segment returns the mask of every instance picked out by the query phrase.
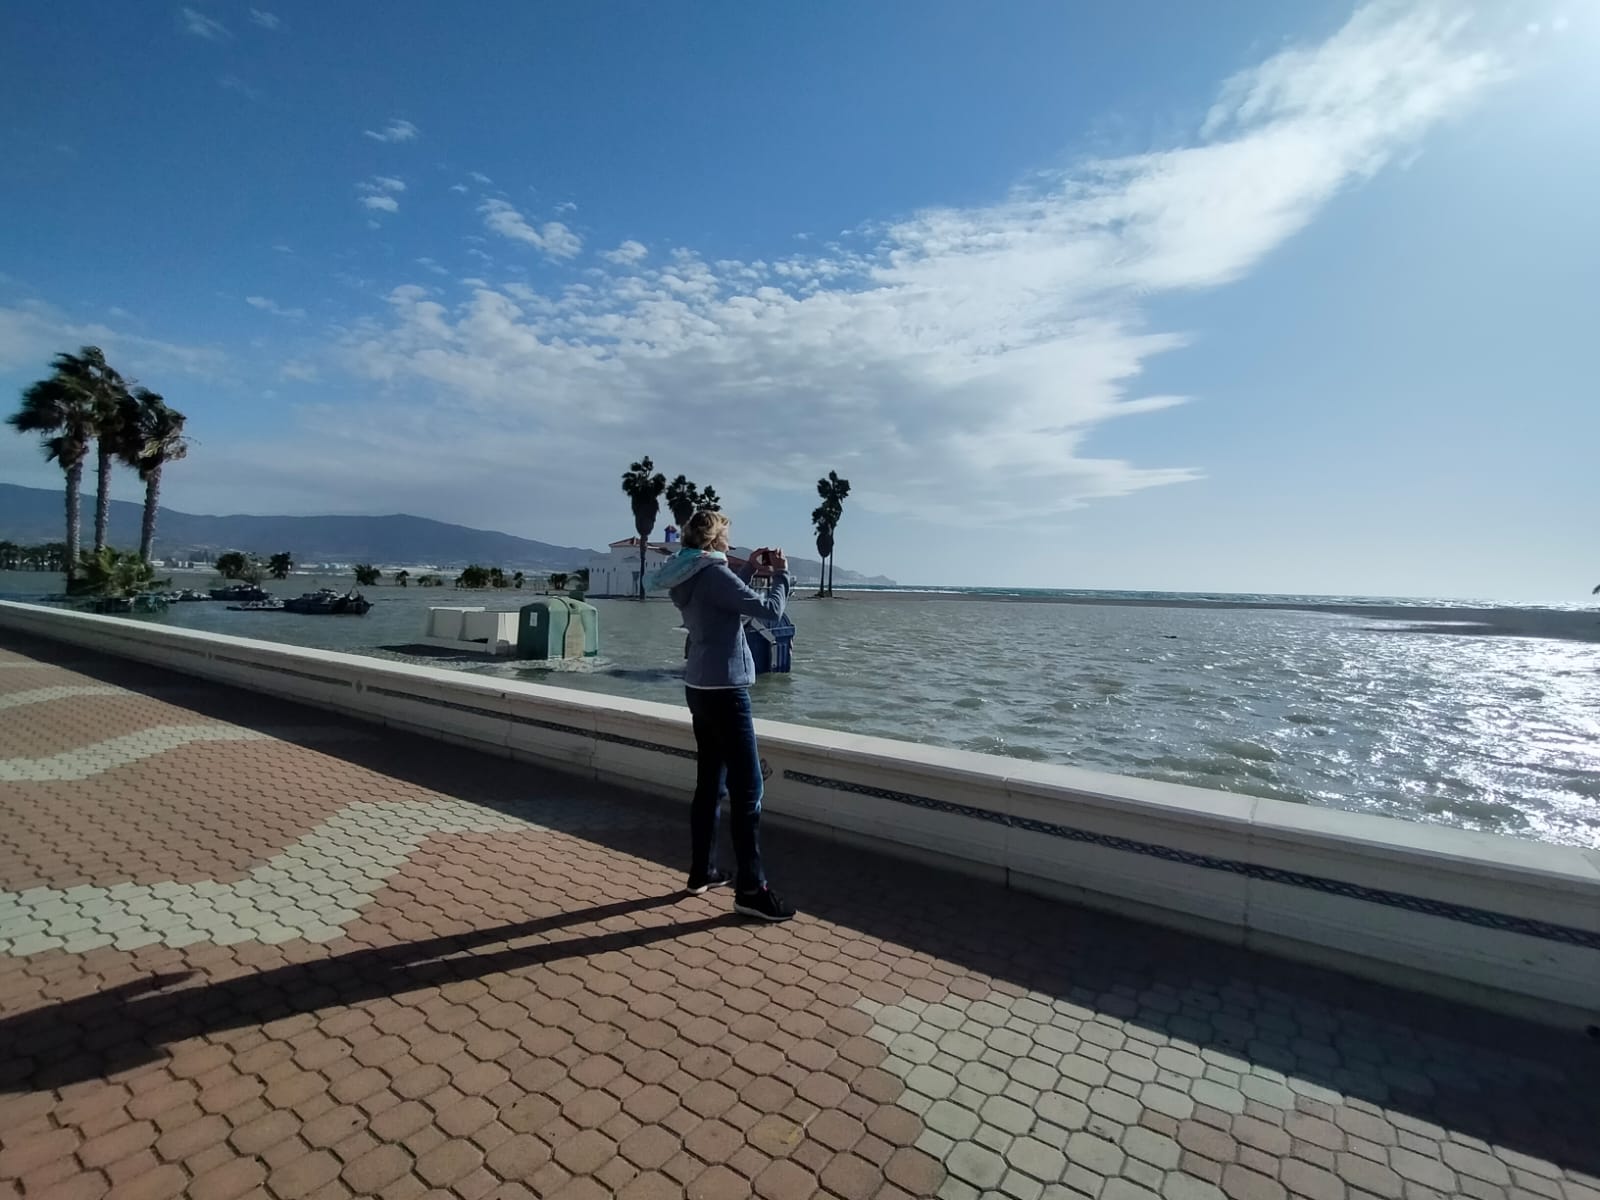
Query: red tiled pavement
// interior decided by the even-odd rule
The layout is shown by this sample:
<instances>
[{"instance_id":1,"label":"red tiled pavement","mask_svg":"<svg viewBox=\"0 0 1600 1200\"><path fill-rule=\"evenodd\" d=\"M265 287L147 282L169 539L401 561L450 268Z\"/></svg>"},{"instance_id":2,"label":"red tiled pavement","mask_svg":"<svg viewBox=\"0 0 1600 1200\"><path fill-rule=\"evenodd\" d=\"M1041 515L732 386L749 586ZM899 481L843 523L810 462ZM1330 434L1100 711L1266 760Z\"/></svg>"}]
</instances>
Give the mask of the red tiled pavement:
<instances>
[{"instance_id":1,"label":"red tiled pavement","mask_svg":"<svg viewBox=\"0 0 1600 1200\"><path fill-rule=\"evenodd\" d=\"M344 739L226 741L175 747L74 780L0 782L0 938L30 889L237 878L356 805L479 810L501 823L477 832L431 832L393 864L333 939L0 953L0 1178L27 1196L461 1196L788 1197L1009 1196L1197 1197L1527 1196L1600 1200L1600 1093L1593 1087L1595 1047L1545 1031L1170 934L772 828L767 837L773 871L807 914L786 927L753 927L731 917L725 895L682 897L683 809L154 670L0 636L0 661L37 660L42 666L0 671L0 697L43 687L114 684L130 695L54 699L0 710L0 759L36 758L154 725L228 723L254 729L345 731ZM76 922L79 909L51 892L42 922Z\"/></svg>"}]
</instances>

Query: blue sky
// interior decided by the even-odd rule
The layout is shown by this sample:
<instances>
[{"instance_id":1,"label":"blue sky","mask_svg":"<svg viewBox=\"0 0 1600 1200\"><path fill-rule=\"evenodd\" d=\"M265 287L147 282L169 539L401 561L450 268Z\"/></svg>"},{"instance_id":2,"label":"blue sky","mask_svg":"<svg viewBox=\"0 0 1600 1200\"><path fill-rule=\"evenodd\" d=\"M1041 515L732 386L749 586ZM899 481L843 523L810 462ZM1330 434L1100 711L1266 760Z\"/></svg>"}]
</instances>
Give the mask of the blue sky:
<instances>
[{"instance_id":1,"label":"blue sky","mask_svg":"<svg viewBox=\"0 0 1600 1200\"><path fill-rule=\"evenodd\" d=\"M742 540L808 548L813 480L835 467L855 484L839 539L842 564L918 582L1579 599L1600 576L1592 529L1600 501L1591 317L1600 250L1592 198L1600 192L1600 18L1577 0L1483 4L1228 3L809 5L246 4L66 4L0 12L0 389L13 397L56 350L91 341L189 415L197 447L166 483L171 506L201 512L410 512L567 543L600 544L631 531L617 477L638 454L720 489ZM61 478L24 438L1 438L0 479L54 488Z\"/></svg>"}]
</instances>

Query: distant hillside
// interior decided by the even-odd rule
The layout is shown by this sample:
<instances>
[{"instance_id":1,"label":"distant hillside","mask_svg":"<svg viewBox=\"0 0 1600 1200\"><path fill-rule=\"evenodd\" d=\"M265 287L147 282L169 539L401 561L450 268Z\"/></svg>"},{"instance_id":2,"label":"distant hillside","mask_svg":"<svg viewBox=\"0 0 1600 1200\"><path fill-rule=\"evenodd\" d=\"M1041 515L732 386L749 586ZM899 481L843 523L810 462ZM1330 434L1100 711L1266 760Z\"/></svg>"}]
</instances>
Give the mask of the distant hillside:
<instances>
[{"instance_id":1,"label":"distant hillside","mask_svg":"<svg viewBox=\"0 0 1600 1200\"><path fill-rule=\"evenodd\" d=\"M169 558L209 557L226 550L242 550L264 556L287 550L300 562L366 562L461 567L473 562L526 570L574 570L587 564L595 550L549 544L500 532L480 530L409 515L373 516L213 516L189 514L162 507L158 521L156 555ZM0 484L0 538L26 544L59 541L63 536L63 498L61 492ZM143 507L113 500L110 513L111 541L120 546L137 546ZM817 561L792 556L791 564L801 583L815 586L821 566ZM841 568L836 573L838 583L894 584L884 577L869 577ZM83 511L86 543L92 532L93 494L86 490Z\"/></svg>"},{"instance_id":2,"label":"distant hillside","mask_svg":"<svg viewBox=\"0 0 1600 1200\"><path fill-rule=\"evenodd\" d=\"M162 508L157 527L157 556L180 559L237 549L264 555L287 550L300 562L424 563L460 567L472 562L523 569L572 570L584 565L594 552L584 548L554 545L493 531L478 530L409 515L373 516L205 516ZM59 492L0 484L0 537L23 543L58 541L63 537L63 499ZM112 543L137 546L142 515L141 505L113 500L110 519ZM93 496L84 495L85 538L92 530Z\"/></svg>"}]
</instances>

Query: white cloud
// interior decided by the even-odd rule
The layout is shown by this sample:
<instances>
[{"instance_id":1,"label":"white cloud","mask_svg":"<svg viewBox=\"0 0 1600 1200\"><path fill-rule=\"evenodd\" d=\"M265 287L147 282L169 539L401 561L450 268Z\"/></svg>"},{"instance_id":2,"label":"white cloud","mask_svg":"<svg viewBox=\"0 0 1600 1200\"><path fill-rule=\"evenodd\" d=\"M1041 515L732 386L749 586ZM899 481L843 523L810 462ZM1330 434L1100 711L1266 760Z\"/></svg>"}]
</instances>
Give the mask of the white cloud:
<instances>
[{"instance_id":1,"label":"white cloud","mask_svg":"<svg viewBox=\"0 0 1600 1200\"><path fill-rule=\"evenodd\" d=\"M293 319L304 319L307 314L303 308L287 308L280 306L269 298L257 295L245 296L245 302L253 307L276 316Z\"/></svg>"},{"instance_id":2,"label":"white cloud","mask_svg":"<svg viewBox=\"0 0 1600 1200\"><path fill-rule=\"evenodd\" d=\"M485 185L491 185L494 181L484 173L476 171L469 172L469 177L480 184Z\"/></svg>"},{"instance_id":3,"label":"white cloud","mask_svg":"<svg viewBox=\"0 0 1600 1200\"><path fill-rule=\"evenodd\" d=\"M503 237L532 245L553 259L568 259L578 254L582 246L581 238L561 222L548 222L537 228L530 224L516 208L504 200L491 199L484 202L479 208L487 228Z\"/></svg>"},{"instance_id":4,"label":"white cloud","mask_svg":"<svg viewBox=\"0 0 1600 1200\"><path fill-rule=\"evenodd\" d=\"M64 348L88 344L102 347L124 372L151 377L176 372L212 379L224 376L231 360L219 349L174 343L130 333L98 323L77 320L42 302L29 301L0 307L0 370L36 370L45 373L51 356Z\"/></svg>"},{"instance_id":5,"label":"white cloud","mask_svg":"<svg viewBox=\"0 0 1600 1200\"><path fill-rule=\"evenodd\" d=\"M481 505L482 480L522 478L529 467L568 504L615 503L614 460L648 450L662 463L714 480L726 496L793 487L802 495L831 466L853 476L862 507L966 526L1046 519L1089 501L1197 478L1200 463L1145 464L1093 451L1095 433L1120 417L1160 413L1184 398L1140 383L1152 359L1185 346L1186 334L1153 322L1151 300L1238 281L1321 212L1337 194L1414 150L1425 133L1464 109L1504 68L1452 8L1364 8L1325 43L1288 49L1226 82L1191 136L1165 149L1051 171L989 205L921 210L840 245L807 241L807 252L776 260L709 260L687 249L651 255L628 241L601 256L612 266L561 284L485 286L450 304L416 284L393 288L385 311L352 327L334 351L343 367L378 385L382 399L309 410L297 437L333 461L379 462L410 489ZM488 199L478 209L489 232L561 258L578 254L580 239L556 221L537 227L505 199Z\"/></svg>"},{"instance_id":6,"label":"white cloud","mask_svg":"<svg viewBox=\"0 0 1600 1200\"><path fill-rule=\"evenodd\" d=\"M183 7L179 13L179 23L184 32L206 40L217 41L227 41L233 36L223 23L190 7Z\"/></svg>"},{"instance_id":7,"label":"white cloud","mask_svg":"<svg viewBox=\"0 0 1600 1200\"><path fill-rule=\"evenodd\" d=\"M620 265L631 265L642 261L648 254L647 248L642 244L633 240L626 240L613 250L602 252L599 257L609 262Z\"/></svg>"},{"instance_id":8,"label":"white cloud","mask_svg":"<svg viewBox=\"0 0 1600 1200\"><path fill-rule=\"evenodd\" d=\"M399 211L399 204L394 195L406 191L406 185L401 179L385 176L375 176L357 185L360 202L367 210L393 213Z\"/></svg>"},{"instance_id":9,"label":"white cloud","mask_svg":"<svg viewBox=\"0 0 1600 1200\"><path fill-rule=\"evenodd\" d=\"M249 15L252 22L259 27L269 30L277 30L281 23L280 18L275 13L254 8L249 8Z\"/></svg>"},{"instance_id":10,"label":"white cloud","mask_svg":"<svg viewBox=\"0 0 1600 1200\"><path fill-rule=\"evenodd\" d=\"M457 193L466 193L469 189L463 184L458 183L450 186L448 190Z\"/></svg>"},{"instance_id":11,"label":"white cloud","mask_svg":"<svg viewBox=\"0 0 1600 1200\"><path fill-rule=\"evenodd\" d=\"M296 381L311 382L318 380L319 372L315 365L301 360L290 360L283 363L278 371L282 378Z\"/></svg>"},{"instance_id":12,"label":"white cloud","mask_svg":"<svg viewBox=\"0 0 1600 1200\"><path fill-rule=\"evenodd\" d=\"M394 118L389 121L382 130L365 130L363 136L380 142L393 143L408 142L418 137L420 132L414 124L404 119Z\"/></svg>"}]
</instances>

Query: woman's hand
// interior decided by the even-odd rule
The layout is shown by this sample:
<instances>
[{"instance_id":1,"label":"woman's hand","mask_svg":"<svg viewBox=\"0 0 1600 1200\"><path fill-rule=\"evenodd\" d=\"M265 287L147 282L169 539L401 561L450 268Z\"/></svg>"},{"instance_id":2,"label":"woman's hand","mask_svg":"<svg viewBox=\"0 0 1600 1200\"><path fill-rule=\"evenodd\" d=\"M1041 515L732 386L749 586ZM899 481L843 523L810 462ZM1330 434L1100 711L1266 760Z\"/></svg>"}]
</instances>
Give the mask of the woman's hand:
<instances>
[{"instance_id":1,"label":"woman's hand","mask_svg":"<svg viewBox=\"0 0 1600 1200\"><path fill-rule=\"evenodd\" d=\"M774 548L768 551L767 564L771 570L777 573L788 573L788 565L786 555L781 548Z\"/></svg>"}]
</instances>

